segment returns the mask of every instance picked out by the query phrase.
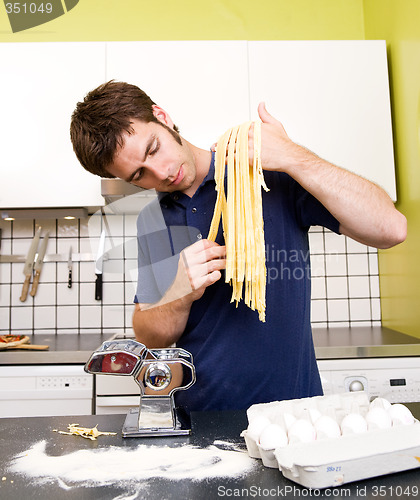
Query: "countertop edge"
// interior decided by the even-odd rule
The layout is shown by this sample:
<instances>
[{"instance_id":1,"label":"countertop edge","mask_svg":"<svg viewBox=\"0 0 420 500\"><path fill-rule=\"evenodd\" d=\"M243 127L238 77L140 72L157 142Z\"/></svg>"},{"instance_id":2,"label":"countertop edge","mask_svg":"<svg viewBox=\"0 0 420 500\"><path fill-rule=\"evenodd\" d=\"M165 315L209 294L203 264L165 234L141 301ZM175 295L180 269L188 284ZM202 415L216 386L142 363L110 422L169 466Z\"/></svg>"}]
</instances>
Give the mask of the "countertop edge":
<instances>
[{"instance_id":1,"label":"countertop edge","mask_svg":"<svg viewBox=\"0 0 420 500\"><path fill-rule=\"evenodd\" d=\"M420 338L413 337L383 326L359 327L312 328L315 351L316 360L368 358L413 357L420 356ZM52 334L38 334L31 337L30 342L34 344L50 344L50 350L46 351L14 350L0 351L0 365L30 365L85 364L91 355L103 342L114 338L116 334L110 333L71 334L56 335Z\"/></svg>"},{"instance_id":2,"label":"countertop edge","mask_svg":"<svg viewBox=\"0 0 420 500\"><path fill-rule=\"evenodd\" d=\"M85 364L92 353L91 349L90 351L44 351L40 352L36 351L16 351L7 353L7 358L0 356L0 365L51 364Z\"/></svg>"},{"instance_id":3,"label":"countertop edge","mask_svg":"<svg viewBox=\"0 0 420 500\"><path fill-rule=\"evenodd\" d=\"M395 345L391 345L351 346L339 346L315 347L316 360L327 359L361 358L394 357L405 357L420 356L420 345L411 345L403 344Z\"/></svg>"}]
</instances>

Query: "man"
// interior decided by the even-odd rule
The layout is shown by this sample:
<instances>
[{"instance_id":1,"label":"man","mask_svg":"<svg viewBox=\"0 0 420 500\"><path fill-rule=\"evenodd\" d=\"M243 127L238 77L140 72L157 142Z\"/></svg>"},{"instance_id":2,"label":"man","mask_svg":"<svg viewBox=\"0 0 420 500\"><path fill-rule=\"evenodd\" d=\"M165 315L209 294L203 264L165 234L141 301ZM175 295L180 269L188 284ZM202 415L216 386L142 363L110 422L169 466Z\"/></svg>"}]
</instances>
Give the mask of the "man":
<instances>
[{"instance_id":1,"label":"man","mask_svg":"<svg viewBox=\"0 0 420 500\"><path fill-rule=\"evenodd\" d=\"M177 402L190 410L235 409L246 408L254 403L313 396L322 393L314 352L310 323L310 276L308 272L308 228L312 225L321 225L371 246L385 249L401 242L406 238L406 219L396 209L387 194L373 183L331 164L291 141L280 123L260 104L258 110L262 123L262 163L269 192L262 194L268 270L277 270L277 277L267 282L266 323L259 322L258 315L241 302L237 308L230 302L231 290L221 277L225 264L225 247L221 230L215 242L206 241L216 197L214 178L214 155L193 145L180 136L170 116L137 87L122 82L108 82L88 94L83 102L79 103L72 117L71 137L78 159L87 170L104 177L118 177L146 189L156 188L159 198L139 215L139 279L133 323L137 339L149 347L166 347L175 343L193 353L197 376L197 383L187 391L177 393ZM250 162L253 154L253 128L249 132Z\"/></svg>"}]
</instances>

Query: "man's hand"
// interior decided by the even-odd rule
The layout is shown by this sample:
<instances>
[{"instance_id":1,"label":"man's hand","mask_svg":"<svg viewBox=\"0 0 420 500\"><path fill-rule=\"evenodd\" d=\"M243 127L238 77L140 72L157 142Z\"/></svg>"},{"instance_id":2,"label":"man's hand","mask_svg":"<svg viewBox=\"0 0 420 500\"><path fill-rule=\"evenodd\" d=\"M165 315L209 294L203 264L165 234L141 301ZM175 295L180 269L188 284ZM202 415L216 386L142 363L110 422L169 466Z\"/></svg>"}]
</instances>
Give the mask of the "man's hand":
<instances>
[{"instance_id":1,"label":"man's hand","mask_svg":"<svg viewBox=\"0 0 420 500\"><path fill-rule=\"evenodd\" d=\"M261 120L261 154L262 166L263 170L282 171L288 172L289 169L311 160L318 159L316 155L307 149L293 142L288 136L281 122L276 119L266 110L265 103L261 102L258 107L258 113ZM249 161L251 166L253 164L254 150L254 125L252 124L249 130L248 137ZM212 152L216 150L217 142L211 146Z\"/></svg>"},{"instance_id":2,"label":"man's hand","mask_svg":"<svg viewBox=\"0 0 420 500\"><path fill-rule=\"evenodd\" d=\"M178 279L183 280L183 276L186 276L191 290L191 299L194 300L200 299L206 288L216 282L221 278L221 270L226 267L225 251L226 252L225 246L221 246L211 241L205 239L197 242L182 251L175 284Z\"/></svg>"},{"instance_id":3,"label":"man's hand","mask_svg":"<svg viewBox=\"0 0 420 500\"><path fill-rule=\"evenodd\" d=\"M261 127L261 155L262 167L264 170L281 171L288 171L289 168L300 164L306 161L311 157L316 158L316 155L305 148L293 142L288 136L281 122L276 119L266 110L265 103L260 103L258 107L258 113L262 122ZM249 151L250 165L253 161L254 137L254 125L249 130Z\"/></svg>"},{"instance_id":4,"label":"man's hand","mask_svg":"<svg viewBox=\"0 0 420 500\"><path fill-rule=\"evenodd\" d=\"M149 304L137 304L133 318L133 328L136 334L136 338L150 348L155 347L167 347L178 341L185 329L193 302L202 296L207 287L211 285L221 278L221 270L226 267L225 252L225 246L221 246L208 240L201 240L182 250L180 255L177 273L174 281L162 298L157 303Z\"/></svg>"},{"instance_id":5,"label":"man's hand","mask_svg":"<svg viewBox=\"0 0 420 500\"><path fill-rule=\"evenodd\" d=\"M149 304L140 304L140 309L143 311L153 308L160 307L169 303L180 300L185 308L189 310L192 303L203 295L206 288L220 279L221 275L220 271L226 267L226 262L225 255L226 251L225 246L221 246L214 242L204 239L191 245L183 250L180 255L177 273L173 282L164 295L158 302Z\"/></svg>"}]
</instances>

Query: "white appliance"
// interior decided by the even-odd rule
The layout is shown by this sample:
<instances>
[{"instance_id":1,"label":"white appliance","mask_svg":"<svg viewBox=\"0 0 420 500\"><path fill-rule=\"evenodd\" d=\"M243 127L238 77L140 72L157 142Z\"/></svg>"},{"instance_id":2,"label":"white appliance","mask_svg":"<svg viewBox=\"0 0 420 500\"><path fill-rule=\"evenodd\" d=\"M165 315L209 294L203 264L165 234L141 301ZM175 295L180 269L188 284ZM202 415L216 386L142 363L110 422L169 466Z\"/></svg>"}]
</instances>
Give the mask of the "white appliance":
<instances>
[{"instance_id":1,"label":"white appliance","mask_svg":"<svg viewBox=\"0 0 420 500\"><path fill-rule=\"evenodd\" d=\"M0 366L0 417L46 416L71 415L92 415L93 383L93 376L84 372L83 365L23 365L21 366Z\"/></svg>"},{"instance_id":2,"label":"white appliance","mask_svg":"<svg viewBox=\"0 0 420 500\"><path fill-rule=\"evenodd\" d=\"M377 397L383 397L393 403L403 403L420 402L420 356L404 357L366 358L342 359L323 359L317 361L325 396L336 393L351 392L363 390L367 392L370 399Z\"/></svg>"}]
</instances>

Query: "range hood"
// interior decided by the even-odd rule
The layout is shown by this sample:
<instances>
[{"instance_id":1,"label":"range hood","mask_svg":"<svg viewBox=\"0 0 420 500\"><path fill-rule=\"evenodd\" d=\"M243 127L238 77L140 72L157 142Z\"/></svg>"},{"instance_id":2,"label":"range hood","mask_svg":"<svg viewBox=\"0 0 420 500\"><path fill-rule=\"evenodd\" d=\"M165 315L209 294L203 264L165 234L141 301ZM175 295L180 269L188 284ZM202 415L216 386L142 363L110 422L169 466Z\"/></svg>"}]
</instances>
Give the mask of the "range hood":
<instances>
[{"instance_id":1,"label":"range hood","mask_svg":"<svg viewBox=\"0 0 420 500\"><path fill-rule=\"evenodd\" d=\"M106 204L111 203L126 196L128 196L139 193L145 191L142 188L135 186L123 180L115 178L101 178L101 195L105 198Z\"/></svg>"},{"instance_id":2,"label":"range hood","mask_svg":"<svg viewBox=\"0 0 420 500\"><path fill-rule=\"evenodd\" d=\"M120 179L112 178L103 178L101 181L101 195L104 197L106 204L105 208L107 212L117 214L138 214L144 206L157 196L155 190L146 190L128 183Z\"/></svg>"}]
</instances>

